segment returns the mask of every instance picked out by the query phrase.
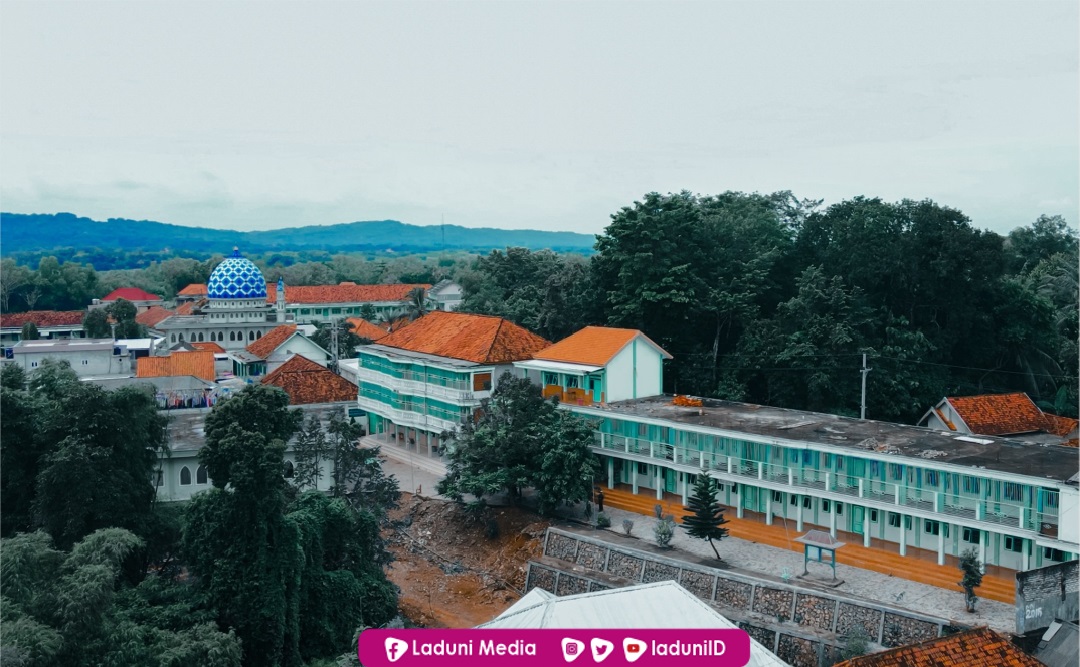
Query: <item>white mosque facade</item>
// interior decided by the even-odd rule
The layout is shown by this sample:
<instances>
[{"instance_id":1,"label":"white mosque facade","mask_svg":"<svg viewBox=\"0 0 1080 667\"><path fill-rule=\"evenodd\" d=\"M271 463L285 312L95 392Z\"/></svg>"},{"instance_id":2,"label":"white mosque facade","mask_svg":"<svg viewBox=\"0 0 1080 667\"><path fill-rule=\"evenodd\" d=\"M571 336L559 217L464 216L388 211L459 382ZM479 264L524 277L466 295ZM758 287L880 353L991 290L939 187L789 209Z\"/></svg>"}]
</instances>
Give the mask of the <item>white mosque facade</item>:
<instances>
[{"instance_id":1,"label":"white mosque facade","mask_svg":"<svg viewBox=\"0 0 1080 667\"><path fill-rule=\"evenodd\" d=\"M292 321L285 311L284 288L279 281L278 297L276 305L267 304L267 291L264 276L255 264L243 256L234 248L233 254L220 263L213 271L207 284L207 302L202 308L193 310L191 314L169 316L152 327L166 338L169 345L181 343L213 342L228 350L241 349L254 342L276 327Z\"/></svg>"}]
</instances>

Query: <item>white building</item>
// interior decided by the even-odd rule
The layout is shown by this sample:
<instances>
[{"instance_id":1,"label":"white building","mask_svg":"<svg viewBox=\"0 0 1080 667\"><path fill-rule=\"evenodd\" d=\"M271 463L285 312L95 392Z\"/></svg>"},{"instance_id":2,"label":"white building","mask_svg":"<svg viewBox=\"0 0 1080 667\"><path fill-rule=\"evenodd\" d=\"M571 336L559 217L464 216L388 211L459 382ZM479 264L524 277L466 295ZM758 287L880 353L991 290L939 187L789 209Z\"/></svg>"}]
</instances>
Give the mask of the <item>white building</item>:
<instances>
[{"instance_id":1,"label":"white building","mask_svg":"<svg viewBox=\"0 0 1080 667\"><path fill-rule=\"evenodd\" d=\"M558 396L562 403L572 405L588 405L662 394L662 362L672 356L637 329L630 329L590 326L582 329L563 340L534 354L533 359L514 363L522 376L543 387L543 396Z\"/></svg>"},{"instance_id":2,"label":"white building","mask_svg":"<svg viewBox=\"0 0 1080 667\"><path fill-rule=\"evenodd\" d=\"M233 363L233 375L243 378L264 376L270 374L296 354L325 367L330 359L330 353L300 333L296 325L287 324L277 327L258 340L241 350L232 350L227 352Z\"/></svg>"},{"instance_id":3,"label":"white building","mask_svg":"<svg viewBox=\"0 0 1080 667\"><path fill-rule=\"evenodd\" d=\"M4 353L6 363L15 363L28 372L34 371L47 359L67 362L79 377L129 375L133 373L133 364L127 347L120 342L109 339L73 339L71 340L47 340L21 341L10 348L6 348Z\"/></svg>"},{"instance_id":4,"label":"white building","mask_svg":"<svg viewBox=\"0 0 1080 667\"><path fill-rule=\"evenodd\" d=\"M463 301L463 290L461 286L455 282L448 280L442 280L427 290L427 298L432 302L435 310L452 311L457 309Z\"/></svg>"}]
</instances>

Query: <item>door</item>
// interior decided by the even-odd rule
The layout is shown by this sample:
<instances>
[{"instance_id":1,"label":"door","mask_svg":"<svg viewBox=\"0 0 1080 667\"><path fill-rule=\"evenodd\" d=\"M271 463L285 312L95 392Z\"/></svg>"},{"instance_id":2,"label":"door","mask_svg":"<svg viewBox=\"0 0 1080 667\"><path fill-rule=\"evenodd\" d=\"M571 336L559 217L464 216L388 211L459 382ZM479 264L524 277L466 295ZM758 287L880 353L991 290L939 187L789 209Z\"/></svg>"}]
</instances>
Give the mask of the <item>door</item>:
<instances>
[{"instance_id":1,"label":"door","mask_svg":"<svg viewBox=\"0 0 1080 667\"><path fill-rule=\"evenodd\" d=\"M865 512L865 508L861 506L856 505L851 507L851 532L858 534L863 534L864 528Z\"/></svg>"}]
</instances>

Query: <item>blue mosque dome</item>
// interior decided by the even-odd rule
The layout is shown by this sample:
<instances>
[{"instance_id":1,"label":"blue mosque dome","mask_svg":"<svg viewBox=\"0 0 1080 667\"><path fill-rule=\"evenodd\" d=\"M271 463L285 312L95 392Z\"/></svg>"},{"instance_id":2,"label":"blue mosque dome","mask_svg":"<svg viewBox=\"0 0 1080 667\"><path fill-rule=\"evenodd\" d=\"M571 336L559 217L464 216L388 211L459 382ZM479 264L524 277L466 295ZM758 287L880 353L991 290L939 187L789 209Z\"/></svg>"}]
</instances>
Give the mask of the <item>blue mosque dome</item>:
<instances>
[{"instance_id":1,"label":"blue mosque dome","mask_svg":"<svg viewBox=\"0 0 1080 667\"><path fill-rule=\"evenodd\" d=\"M238 249L234 248L232 255L224 260L215 268L210 277L207 286L207 296L212 299L246 299L265 298L267 293L265 280L261 272L253 262L241 256Z\"/></svg>"}]
</instances>

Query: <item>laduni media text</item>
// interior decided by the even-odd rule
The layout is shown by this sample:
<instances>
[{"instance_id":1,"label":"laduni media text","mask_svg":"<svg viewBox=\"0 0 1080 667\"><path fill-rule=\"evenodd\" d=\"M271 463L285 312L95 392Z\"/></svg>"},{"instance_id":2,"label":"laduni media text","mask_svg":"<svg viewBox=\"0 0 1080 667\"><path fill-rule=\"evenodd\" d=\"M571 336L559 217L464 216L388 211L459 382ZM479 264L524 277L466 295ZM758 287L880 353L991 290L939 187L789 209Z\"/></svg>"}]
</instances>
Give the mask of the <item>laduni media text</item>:
<instances>
[{"instance_id":1,"label":"laduni media text","mask_svg":"<svg viewBox=\"0 0 1080 667\"><path fill-rule=\"evenodd\" d=\"M360 634L357 656L365 667L459 667L501 667L513 660L514 667L549 667L574 663L573 667L601 664L605 667L663 665L674 659L680 667L707 665L711 667L743 667L750 660L750 639L744 631L735 629L609 629L568 628L564 629L403 629L393 630L369 629Z\"/></svg>"}]
</instances>

